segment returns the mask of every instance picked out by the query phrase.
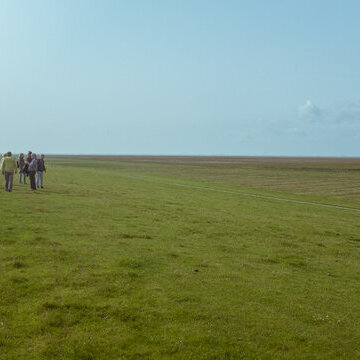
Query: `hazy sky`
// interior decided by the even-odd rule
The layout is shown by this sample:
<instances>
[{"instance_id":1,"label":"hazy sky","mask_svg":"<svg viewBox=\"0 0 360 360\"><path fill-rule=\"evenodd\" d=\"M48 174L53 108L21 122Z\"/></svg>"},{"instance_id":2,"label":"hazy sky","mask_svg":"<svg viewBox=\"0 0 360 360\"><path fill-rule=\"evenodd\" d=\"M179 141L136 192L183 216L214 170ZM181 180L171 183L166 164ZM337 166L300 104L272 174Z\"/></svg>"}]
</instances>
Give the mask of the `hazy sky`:
<instances>
[{"instance_id":1,"label":"hazy sky","mask_svg":"<svg viewBox=\"0 0 360 360\"><path fill-rule=\"evenodd\" d=\"M360 1L340 0L257 0L112 0L0 0L0 150L17 152L30 150L51 153L160 154L297 155L324 156L360 156Z\"/></svg>"}]
</instances>

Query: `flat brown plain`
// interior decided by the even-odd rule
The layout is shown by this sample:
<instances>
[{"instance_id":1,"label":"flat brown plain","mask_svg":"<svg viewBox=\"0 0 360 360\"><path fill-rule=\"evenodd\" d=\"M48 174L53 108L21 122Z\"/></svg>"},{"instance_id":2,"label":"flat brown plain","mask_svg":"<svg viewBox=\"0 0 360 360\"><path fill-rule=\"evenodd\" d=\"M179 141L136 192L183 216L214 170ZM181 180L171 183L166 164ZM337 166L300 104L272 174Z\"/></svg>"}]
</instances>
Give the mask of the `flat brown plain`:
<instances>
[{"instance_id":1,"label":"flat brown plain","mask_svg":"<svg viewBox=\"0 0 360 360\"><path fill-rule=\"evenodd\" d=\"M85 160L97 160L110 161L150 163L169 164L198 165L213 166L237 166L237 165L253 167L268 167L297 168L339 169L360 170L360 158L317 157L267 157L245 156L148 156L126 155L77 155L75 156L68 156L74 159Z\"/></svg>"}]
</instances>

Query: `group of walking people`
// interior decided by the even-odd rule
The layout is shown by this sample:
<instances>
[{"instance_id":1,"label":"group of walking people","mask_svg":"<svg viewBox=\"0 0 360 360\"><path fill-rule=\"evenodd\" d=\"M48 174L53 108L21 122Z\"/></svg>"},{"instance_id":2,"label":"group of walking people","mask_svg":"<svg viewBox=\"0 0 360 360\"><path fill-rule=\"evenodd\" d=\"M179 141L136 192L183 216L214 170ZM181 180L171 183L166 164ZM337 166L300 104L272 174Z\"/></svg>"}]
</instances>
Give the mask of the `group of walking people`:
<instances>
[{"instance_id":1,"label":"group of walking people","mask_svg":"<svg viewBox=\"0 0 360 360\"><path fill-rule=\"evenodd\" d=\"M44 154L41 154L39 159L36 154L29 150L26 159L24 154L20 153L18 158L14 157L10 151L2 155L1 166L1 171L4 176L5 180L5 191L10 192L12 191L13 187L14 174L18 174L16 173L19 172L19 184L27 184L26 178L29 177L30 181L30 186L32 190L36 190L38 188L43 188L44 177L44 173L46 172L45 162L44 158L45 158Z\"/></svg>"}]
</instances>

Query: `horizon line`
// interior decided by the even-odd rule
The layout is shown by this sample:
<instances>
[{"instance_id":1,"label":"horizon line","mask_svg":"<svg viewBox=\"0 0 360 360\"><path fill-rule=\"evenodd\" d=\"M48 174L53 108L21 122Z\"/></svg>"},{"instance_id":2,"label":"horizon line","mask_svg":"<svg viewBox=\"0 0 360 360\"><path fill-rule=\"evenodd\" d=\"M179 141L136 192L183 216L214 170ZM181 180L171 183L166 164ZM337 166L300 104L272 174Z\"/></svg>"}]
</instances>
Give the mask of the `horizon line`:
<instances>
[{"instance_id":1,"label":"horizon line","mask_svg":"<svg viewBox=\"0 0 360 360\"><path fill-rule=\"evenodd\" d=\"M126 157L124 156L137 157L227 157L232 158L239 157L244 158L248 157L255 158L324 158L353 159L360 159L360 155L356 156L338 155L252 155L216 154L127 154L105 153L47 153L46 156L119 156Z\"/></svg>"}]
</instances>

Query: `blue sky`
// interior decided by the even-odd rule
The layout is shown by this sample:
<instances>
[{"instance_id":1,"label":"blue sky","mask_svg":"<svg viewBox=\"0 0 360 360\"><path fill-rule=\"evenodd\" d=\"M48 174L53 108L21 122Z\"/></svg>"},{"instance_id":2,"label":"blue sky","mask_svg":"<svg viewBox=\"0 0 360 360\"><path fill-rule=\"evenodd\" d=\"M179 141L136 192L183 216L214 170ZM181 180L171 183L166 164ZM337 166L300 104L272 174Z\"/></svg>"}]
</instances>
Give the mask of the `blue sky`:
<instances>
[{"instance_id":1,"label":"blue sky","mask_svg":"<svg viewBox=\"0 0 360 360\"><path fill-rule=\"evenodd\" d=\"M0 0L0 151L24 152L30 150L47 153L252 155L311 156L360 156L360 48L359 1L309 0L302 1L158 0L91 0L85 1L61 0Z\"/></svg>"}]
</instances>

